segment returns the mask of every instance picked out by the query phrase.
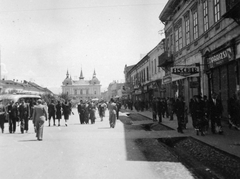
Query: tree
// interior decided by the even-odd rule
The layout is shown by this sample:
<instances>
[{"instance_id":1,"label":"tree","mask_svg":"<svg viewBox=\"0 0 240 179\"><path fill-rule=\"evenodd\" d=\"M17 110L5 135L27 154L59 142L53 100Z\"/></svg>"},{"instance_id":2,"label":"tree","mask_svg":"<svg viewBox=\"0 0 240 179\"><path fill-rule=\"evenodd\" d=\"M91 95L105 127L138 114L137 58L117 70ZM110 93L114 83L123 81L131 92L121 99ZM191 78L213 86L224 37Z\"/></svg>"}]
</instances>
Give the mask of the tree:
<instances>
[{"instance_id":1,"label":"tree","mask_svg":"<svg viewBox=\"0 0 240 179\"><path fill-rule=\"evenodd\" d=\"M57 100L53 94L47 93L45 93L41 95L42 100L44 100L47 104L51 103L52 99L53 100L55 104Z\"/></svg>"},{"instance_id":2,"label":"tree","mask_svg":"<svg viewBox=\"0 0 240 179\"><path fill-rule=\"evenodd\" d=\"M59 95L60 99L62 99L66 101L67 101L71 100L68 94L64 93L62 93Z\"/></svg>"}]
</instances>

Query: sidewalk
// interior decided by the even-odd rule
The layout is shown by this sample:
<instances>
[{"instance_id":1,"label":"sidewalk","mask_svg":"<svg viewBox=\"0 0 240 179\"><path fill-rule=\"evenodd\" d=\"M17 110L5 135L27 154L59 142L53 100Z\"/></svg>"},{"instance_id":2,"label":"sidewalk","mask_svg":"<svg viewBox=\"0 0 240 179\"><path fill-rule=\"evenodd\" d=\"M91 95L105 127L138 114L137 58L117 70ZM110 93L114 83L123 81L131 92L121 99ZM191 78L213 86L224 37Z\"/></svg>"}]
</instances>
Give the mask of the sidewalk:
<instances>
[{"instance_id":1,"label":"sidewalk","mask_svg":"<svg viewBox=\"0 0 240 179\"><path fill-rule=\"evenodd\" d=\"M207 135L203 136L200 136L202 135L197 136L195 130L192 125L192 120L190 116L188 116L188 118L187 129L183 131L184 133L185 134L178 133L180 137L181 136L187 136L195 138L209 145L213 146L230 154L240 157L240 131L238 131L234 129L229 129L227 122L226 120L222 122L224 134L222 135L216 134L212 134L210 128ZM174 120L170 122L169 118L163 118L162 120L162 124L169 127L173 129L177 132L177 120L176 116L174 116ZM144 112L133 110L128 110L122 109L121 111L129 113L138 113L152 120L152 112L150 111L142 111ZM158 122L153 122L156 123Z\"/></svg>"}]
</instances>

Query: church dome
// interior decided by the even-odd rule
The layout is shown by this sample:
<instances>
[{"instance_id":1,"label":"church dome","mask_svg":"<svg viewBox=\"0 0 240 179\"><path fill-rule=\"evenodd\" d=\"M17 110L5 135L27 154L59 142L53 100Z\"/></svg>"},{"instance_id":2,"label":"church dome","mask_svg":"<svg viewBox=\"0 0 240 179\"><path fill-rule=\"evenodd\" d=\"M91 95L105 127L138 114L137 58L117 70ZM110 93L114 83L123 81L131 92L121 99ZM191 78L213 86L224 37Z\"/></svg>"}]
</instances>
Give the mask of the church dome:
<instances>
[{"instance_id":1,"label":"church dome","mask_svg":"<svg viewBox=\"0 0 240 179\"><path fill-rule=\"evenodd\" d=\"M100 84L100 82L96 76L96 73L94 68L94 71L93 76L91 81L90 79L90 84Z\"/></svg>"},{"instance_id":2,"label":"church dome","mask_svg":"<svg viewBox=\"0 0 240 179\"><path fill-rule=\"evenodd\" d=\"M68 85L72 85L72 80L69 78L67 78L61 83L66 86Z\"/></svg>"},{"instance_id":3,"label":"church dome","mask_svg":"<svg viewBox=\"0 0 240 179\"><path fill-rule=\"evenodd\" d=\"M69 74L67 70L66 79L61 83L66 86L68 85L72 85L73 82L72 81L71 75L69 79Z\"/></svg>"},{"instance_id":4,"label":"church dome","mask_svg":"<svg viewBox=\"0 0 240 179\"><path fill-rule=\"evenodd\" d=\"M100 84L100 81L96 78L98 77L93 77L91 81L89 82L92 84Z\"/></svg>"}]
</instances>

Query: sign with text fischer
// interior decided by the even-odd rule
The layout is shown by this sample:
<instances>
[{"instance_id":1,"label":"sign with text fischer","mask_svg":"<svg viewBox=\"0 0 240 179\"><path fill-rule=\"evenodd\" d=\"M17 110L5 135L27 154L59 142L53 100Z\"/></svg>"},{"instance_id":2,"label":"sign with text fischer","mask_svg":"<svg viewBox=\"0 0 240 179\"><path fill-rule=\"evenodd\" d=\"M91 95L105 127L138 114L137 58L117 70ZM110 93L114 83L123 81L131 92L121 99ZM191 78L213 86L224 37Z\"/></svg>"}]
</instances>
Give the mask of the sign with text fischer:
<instances>
[{"instance_id":1,"label":"sign with text fischer","mask_svg":"<svg viewBox=\"0 0 240 179\"><path fill-rule=\"evenodd\" d=\"M199 67L195 66L175 66L177 67L172 67L171 69L171 73L176 75L185 76L185 77L188 76L198 73L199 73Z\"/></svg>"}]
</instances>

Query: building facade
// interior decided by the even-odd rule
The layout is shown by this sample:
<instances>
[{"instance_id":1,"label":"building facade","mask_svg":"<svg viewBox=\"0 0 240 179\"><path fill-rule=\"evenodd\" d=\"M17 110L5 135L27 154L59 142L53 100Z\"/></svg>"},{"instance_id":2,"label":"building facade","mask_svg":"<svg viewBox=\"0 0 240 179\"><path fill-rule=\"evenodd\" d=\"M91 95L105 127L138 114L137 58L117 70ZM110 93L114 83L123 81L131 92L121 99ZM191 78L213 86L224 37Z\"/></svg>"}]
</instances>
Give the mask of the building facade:
<instances>
[{"instance_id":1,"label":"building facade","mask_svg":"<svg viewBox=\"0 0 240 179\"><path fill-rule=\"evenodd\" d=\"M125 85L129 90L128 99L130 99L134 102L139 100L147 102L150 102L154 96L157 97L165 97L165 91L162 85L162 77L164 76L165 72L163 69L158 67L159 65L159 61L158 59L160 55L164 52L164 40L163 40L146 55L135 65L128 69L127 70L125 65L125 71L124 69L125 77Z\"/></svg>"},{"instance_id":2,"label":"building facade","mask_svg":"<svg viewBox=\"0 0 240 179\"><path fill-rule=\"evenodd\" d=\"M189 103L190 98L198 94L205 95L210 97L213 92L217 93L223 102L225 117L227 114L227 100L239 90L239 63L240 37L239 14L236 9L239 7L239 1L235 0L169 0L158 18L165 24L165 36L166 40L165 47L166 51L160 62L160 66L166 69L166 74L163 81L165 86L169 89L169 95L173 97L182 96L184 97L186 102ZM195 73L185 73L190 71Z\"/></svg>"},{"instance_id":3,"label":"building facade","mask_svg":"<svg viewBox=\"0 0 240 179\"><path fill-rule=\"evenodd\" d=\"M93 76L91 80L84 80L83 74L81 69L79 80L72 80L71 75L70 77L68 71L67 71L66 77L62 83L62 93L65 94L69 95L69 97L74 98L78 100L89 100L97 98L100 99L101 97L101 86L100 82L96 76L95 69L93 75Z\"/></svg>"},{"instance_id":4,"label":"building facade","mask_svg":"<svg viewBox=\"0 0 240 179\"><path fill-rule=\"evenodd\" d=\"M47 88L45 88L40 86L33 82L27 81L25 80L21 82L19 82L16 80L0 80L1 88L0 94L14 94L12 93L19 94L32 94L36 95L49 94L54 94Z\"/></svg>"}]
</instances>

